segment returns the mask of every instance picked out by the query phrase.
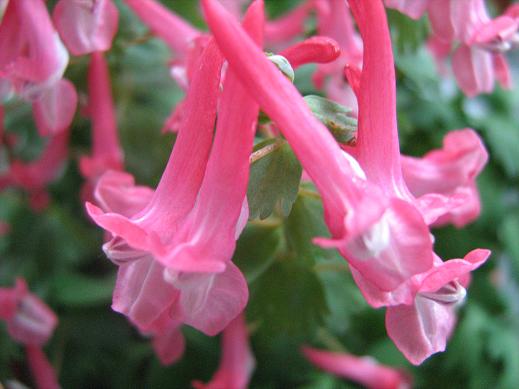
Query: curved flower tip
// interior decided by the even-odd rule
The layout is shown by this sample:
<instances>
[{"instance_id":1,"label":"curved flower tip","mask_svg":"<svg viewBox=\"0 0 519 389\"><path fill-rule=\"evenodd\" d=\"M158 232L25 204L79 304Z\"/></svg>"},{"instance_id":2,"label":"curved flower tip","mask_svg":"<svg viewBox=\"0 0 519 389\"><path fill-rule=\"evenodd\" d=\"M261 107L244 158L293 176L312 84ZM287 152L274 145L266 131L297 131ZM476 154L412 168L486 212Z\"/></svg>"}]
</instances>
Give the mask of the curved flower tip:
<instances>
[{"instance_id":1,"label":"curved flower tip","mask_svg":"<svg viewBox=\"0 0 519 389\"><path fill-rule=\"evenodd\" d=\"M105 51L110 48L117 29L118 21L118 10L111 0L60 0L56 5L53 12L53 19L57 29L68 50L74 55L82 55L91 53L95 51Z\"/></svg>"},{"instance_id":2,"label":"curved flower tip","mask_svg":"<svg viewBox=\"0 0 519 389\"><path fill-rule=\"evenodd\" d=\"M29 292L24 279L17 279L15 286L9 294L5 296L5 290L3 297L7 297L6 306L2 308L4 318L6 321L8 333L13 339L25 345L33 345L40 346L47 342L51 336L58 322L57 318L53 311L41 300L35 295ZM14 310L12 309L13 302L16 305Z\"/></svg>"},{"instance_id":3,"label":"curved flower tip","mask_svg":"<svg viewBox=\"0 0 519 389\"><path fill-rule=\"evenodd\" d=\"M130 219L120 214L111 212L106 212L91 203L86 202L85 206L88 213L95 223L109 232L115 237L120 237L126 241L128 245L137 250L141 250L150 251L150 249L158 244L153 240L157 238L153 234L152 230L150 234L144 229Z\"/></svg>"},{"instance_id":4,"label":"curved flower tip","mask_svg":"<svg viewBox=\"0 0 519 389\"><path fill-rule=\"evenodd\" d=\"M170 325L165 329L153 335L152 342L152 346L154 351L163 365L170 365L178 361L183 355L185 348L185 340L180 328L180 323L172 321Z\"/></svg>"},{"instance_id":5,"label":"curved flower tip","mask_svg":"<svg viewBox=\"0 0 519 389\"><path fill-rule=\"evenodd\" d=\"M33 110L34 118L39 132L41 136L54 135L68 128L72 122L76 109L78 98L74 85L68 79L62 79L43 91L33 103Z\"/></svg>"},{"instance_id":6,"label":"curved flower tip","mask_svg":"<svg viewBox=\"0 0 519 389\"><path fill-rule=\"evenodd\" d=\"M429 224L441 225L450 222L460 227L472 221L479 215L480 207L478 192L476 186L476 179L484 167L488 159L488 154L480 138L474 130L470 129L451 131L444 139L442 149L431 151L422 158L402 157L402 168L405 181L412 194L417 197L419 206Z\"/></svg>"},{"instance_id":7,"label":"curved flower tip","mask_svg":"<svg viewBox=\"0 0 519 389\"><path fill-rule=\"evenodd\" d=\"M240 314L225 328L222 338L222 354L220 364L218 369L211 381L206 384L199 381L192 382L192 386L196 389L246 389L255 366L255 360L249 345L248 336L244 315Z\"/></svg>"},{"instance_id":8,"label":"curved flower tip","mask_svg":"<svg viewBox=\"0 0 519 389\"><path fill-rule=\"evenodd\" d=\"M95 187L94 196L97 203L105 212L112 212L120 214L124 216L129 217L136 215L139 211L143 210L150 201L153 195L154 191L148 187L135 185L134 179L132 175L127 173L113 170L109 170L100 177Z\"/></svg>"},{"instance_id":9,"label":"curved flower tip","mask_svg":"<svg viewBox=\"0 0 519 389\"><path fill-rule=\"evenodd\" d=\"M60 387L55 371L42 350L39 346L28 345L26 348L26 353L29 367L35 383L38 389L59 389Z\"/></svg>"},{"instance_id":10,"label":"curved flower tip","mask_svg":"<svg viewBox=\"0 0 519 389\"><path fill-rule=\"evenodd\" d=\"M279 53L288 60L294 69L305 64L312 63L325 63L332 62L340 56L341 52L340 48L337 42L331 38L319 36L315 36L295 44Z\"/></svg>"},{"instance_id":11,"label":"curved flower tip","mask_svg":"<svg viewBox=\"0 0 519 389\"><path fill-rule=\"evenodd\" d=\"M411 376L400 370L379 364L376 360L370 357L359 357L349 354L325 351L309 347L303 347L301 351L306 358L313 364L319 368L338 376L345 378L360 384L369 389L400 389L411 388L412 382Z\"/></svg>"},{"instance_id":12,"label":"curved flower tip","mask_svg":"<svg viewBox=\"0 0 519 389\"><path fill-rule=\"evenodd\" d=\"M470 272L483 264L490 254L490 250L476 249L467 254L464 259L455 259L443 262L437 258L437 265L430 270L423 278L417 292L413 304L392 306L387 309L386 316L386 328L389 336L398 348L411 363L418 365L433 354L445 350L447 341L453 331L456 320L456 307L463 302L466 295L465 289Z\"/></svg>"}]
</instances>

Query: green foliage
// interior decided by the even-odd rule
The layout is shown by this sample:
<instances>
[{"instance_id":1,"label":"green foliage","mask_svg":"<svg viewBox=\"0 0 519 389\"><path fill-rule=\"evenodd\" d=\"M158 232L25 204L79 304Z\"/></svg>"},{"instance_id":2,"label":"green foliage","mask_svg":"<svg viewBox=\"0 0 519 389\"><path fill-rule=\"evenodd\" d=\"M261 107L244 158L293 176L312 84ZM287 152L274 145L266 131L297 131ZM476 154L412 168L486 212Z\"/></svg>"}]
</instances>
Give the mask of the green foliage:
<instances>
[{"instance_id":1,"label":"green foliage","mask_svg":"<svg viewBox=\"0 0 519 389\"><path fill-rule=\"evenodd\" d=\"M304 97L306 102L314 114L329 130L338 142L342 144L347 144L351 143L355 140L357 127L357 120L347 115L352 110L328 99L314 95L308 95Z\"/></svg>"},{"instance_id":2,"label":"green foliage","mask_svg":"<svg viewBox=\"0 0 519 389\"><path fill-rule=\"evenodd\" d=\"M284 217L289 214L293 203L296 199L302 170L300 163L294 155L288 143L280 139L271 139L258 144L253 148L256 153L266 151L265 155L255 161L251 165L249 183L247 192L247 196L249 207L250 218L254 219L258 218L265 219L275 211Z\"/></svg>"}]
</instances>

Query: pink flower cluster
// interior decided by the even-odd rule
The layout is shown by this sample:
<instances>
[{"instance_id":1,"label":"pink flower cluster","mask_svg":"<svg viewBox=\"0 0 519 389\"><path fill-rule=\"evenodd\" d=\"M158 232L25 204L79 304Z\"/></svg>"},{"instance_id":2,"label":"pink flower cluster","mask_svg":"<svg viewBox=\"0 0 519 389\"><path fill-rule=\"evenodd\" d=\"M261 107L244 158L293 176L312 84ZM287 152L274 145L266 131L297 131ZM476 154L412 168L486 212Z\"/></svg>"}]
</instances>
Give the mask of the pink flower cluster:
<instances>
[{"instance_id":1,"label":"pink flower cluster","mask_svg":"<svg viewBox=\"0 0 519 389\"><path fill-rule=\"evenodd\" d=\"M488 15L484 0L385 0L386 5L399 10L412 18L418 19L427 11L433 33L429 42L429 47L439 63L440 69L445 69L443 62L452 51L452 67L457 83L466 95L471 97L483 93L489 93L494 89L495 79L499 82L503 88L510 88L512 83L508 65L504 53L519 46L519 8L517 4L510 5L503 14L493 19Z\"/></svg>"},{"instance_id":2,"label":"pink flower cluster","mask_svg":"<svg viewBox=\"0 0 519 389\"><path fill-rule=\"evenodd\" d=\"M123 154L119 143L108 69L103 52L110 49L117 27L118 11L111 0L59 0L50 19L43 0L10 0L0 26L0 82L4 100L13 94L32 103L37 128L49 140L39 160L31 163L12 160L8 171L0 179L0 187L17 186L28 191L36 208L49 202L44 188L54 178L67 157L68 131L78 100L72 83L62 78L68 59L67 49L73 55L90 55L87 113L92 123L92 154L80 159L80 170L86 181L82 192L88 214L106 233L105 254L119 268L111 308L125 315L151 342L162 363L168 364L180 359L185 345L180 327L187 324L212 337L224 330L221 366L209 384L193 383L196 388L246 388L254 365L243 314L248 298L247 281L232 260L236 242L248 219L247 188L252 148L260 109L269 116L284 136L322 197L330 238L315 237L315 244L338 250L349 265L357 285L371 307L386 307L386 331L411 364L419 364L432 354L444 350L455 325L457 305L464 299L471 271L483 264L491 252L477 248L460 259L441 260L435 252L431 226L453 224L459 228L476 219L481 209L475 181L489 157L475 130L455 130L445 137L443 147L420 158L401 156L398 136L394 60L383 0L308 0L279 20L265 21L263 0L253 0L239 25L242 1L202 0L202 7L210 32L198 30L154 0L124 0L127 4L172 51L171 74L187 94L164 125L179 134L157 188L136 185L132 176L124 171ZM516 43L519 20L514 10L495 20L489 19L480 0L385 1L417 18L427 9L438 40L461 42L452 59L459 84L469 96L492 88L494 73L503 84L510 84L501 50ZM332 99L354 108L359 118L356 146L342 148L319 120L314 116L295 87L264 54L263 45L280 49L293 68L309 63L319 63L313 80ZM402 377L369 361L343 356L351 367L348 374L371 387L394 387L372 384L362 370L373 371L392 382ZM307 348L306 357L329 370L336 371L337 359ZM318 36L299 42L309 12L316 11ZM1 317L15 323L15 306L0 306ZM449 17L435 18L435 6L440 3L449 10ZM55 318L49 321L38 343L43 343L55 324ZM8 331L18 341L18 328L11 326ZM460 5L474 7L474 12L463 11Z\"/></svg>"}]
</instances>

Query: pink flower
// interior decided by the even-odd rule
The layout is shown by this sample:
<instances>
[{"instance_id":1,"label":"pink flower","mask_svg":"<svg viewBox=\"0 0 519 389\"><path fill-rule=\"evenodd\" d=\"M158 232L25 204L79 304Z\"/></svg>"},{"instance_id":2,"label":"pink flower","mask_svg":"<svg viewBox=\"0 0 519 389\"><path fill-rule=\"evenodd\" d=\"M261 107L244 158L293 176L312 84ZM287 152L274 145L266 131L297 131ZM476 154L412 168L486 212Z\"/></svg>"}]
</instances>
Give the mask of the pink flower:
<instances>
[{"instance_id":1,"label":"pink flower","mask_svg":"<svg viewBox=\"0 0 519 389\"><path fill-rule=\"evenodd\" d=\"M101 52L93 52L91 56L88 75L88 88L89 94L88 111L92 124L92 155L82 157L80 161L80 169L83 176L88 180L88 184L83 190L84 195L89 199L91 194L89 194L100 176L108 170L123 170L123 153L118 139L116 118L111 91L110 77L107 63Z\"/></svg>"},{"instance_id":2,"label":"pink flower","mask_svg":"<svg viewBox=\"0 0 519 389\"><path fill-rule=\"evenodd\" d=\"M399 370L379 364L377 361L370 357L359 357L344 353L339 353L320 350L308 347L303 347L302 352L309 361L319 368L341 377L351 380L364 386L369 389L400 389L411 388L412 381L409 375Z\"/></svg>"},{"instance_id":3,"label":"pink flower","mask_svg":"<svg viewBox=\"0 0 519 389\"><path fill-rule=\"evenodd\" d=\"M209 335L218 334L244 307L248 297L247 286L242 274L231 261L236 239L240 232L246 215L244 204L248 177L249 160L258 112L258 108L230 71L226 75L219 107L215 139L211 148L219 92L220 72L223 61L214 42L210 42L202 54L199 71L195 73L187 95L184 120L168 164L158 186L147 205L137 213L104 211L88 203L87 210L95 222L111 233L113 237L103 248L109 257L120 266L113 308L126 314L143 330L152 328L165 311L178 312L172 319L192 326ZM260 42L263 23L262 9L253 4L243 22L252 35ZM102 179L96 192L101 193L104 184Z\"/></svg>"},{"instance_id":4,"label":"pink flower","mask_svg":"<svg viewBox=\"0 0 519 389\"><path fill-rule=\"evenodd\" d=\"M502 53L514 47L519 39L519 19L512 10L494 19L489 17L483 0L463 0L459 1L445 0L429 2L428 12L432 28L438 38L450 44L457 41L461 43L454 53L452 60L452 64L457 83L466 95L471 97L481 93L492 92L496 78L504 88L511 88L511 81L507 64Z\"/></svg>"},{"instance_id":5,"label":"pink flower","mask_svg":"<svg viewBox=\"0 0 519 389\"><path fill-rule=\"evenodd\" d=\"M68 50L74 55L82 55L91 53L95 51L105 51L110 48L117 29L118 21L118 10L111 0L60 0L56 5L53 12L53 20L60 35Z\"/></svg>"},{"instance_id":6,"label":"pink flower","mask_svg":"<svg viewBox=\"0 0 519 389\"><path fill-rule=\"evenodd\" d=\"M199 381L194 381L192 384L195 389L246 389L255 366L255 360L250 349L247 330L244 316L242 313L232 321L225 329L222 336L222 355L219 368L209 383L205 384Z\"/></svg>"},{"instance_id":7,"label":"pink flower","mask_svg":"<svg viewBox=\"0 0 519 389\"><path fill-rule=\"evenodd\" d=\"M57 317L47 305L42 302L39 298L28 291L26 283L23 279L17 279L14 289L4 289L0 288L0 295L2 308L0 318L6 321L8 333L14 340L25 345L29 345L40 346L47 342L51 336L57 324Z\"/></svg>"},{"instance_id":8,"label":"pink flower","mask_svg":"<svg viewBox=\"0 0 519 389\"><path fill-rule=\"evenodd\" d=\"M285 45L298 36L302 36L305 28L305 22L311 11L315 10L315 0L304 0L301 4L290 11L286 14L274 20L268 21L265 26L265 38L267 46L276 46L276 47Z\"/></svg>"},{"instance_id":9,"label":"pink flower","mask_svg":"<svg viewBox=\"0 0 519 389\"><path fill-rule=\"evenodd\" d=\"M44 0L20 0L18 1L10 1L0 27L0 77L8 81L15 91L25 98L30 99L36 97L41 90L53 84L61 78L68 62L68 55L52 25Z\"/></svg>"},{"instance_id":10,"label":"pink flower","mask_svg":"<svg viewBox=\"0 0 519 389\"><path fill-rule=\"evenodd\" d=\"M464 300L469 279L469 273L484 263L490 254L488 250L477 249L467 254L464 259L455 259L444 262L435 256L435 266L425 274L415 278L414 285L416 292L413 304L388 307L386 315L386 326L388 334L399 349L411 363L416 365L420 364L433 353L444 351L446 347L446 341L450 336L454 327L456 319L455 308Z\"/></svg>"},{"instance_id":11,"label":"pink flower","mask_svg":"<svg viewBox=\"0 0 519 389\"><path fill-rule=\"evenodd\" d=\"M54 369L47 359L41 348L48 340L51 336L57 324L57 318L53 311L43 302L39 298L28 291L26 283L23 279L17 279L15 287L11 288L0 288L0 319L6 321L7 326L7 330L12 339L24 345L26 350L28 363L35 382L38 389L57 389L59 386Z\"/></svg>"},{"instance_id":12,"label":"pink flower","mask_svg":"<svg viewBox=\"0 0 519 389\"><path fill-rule=\"evenodd\" d=\"M476 186L476 178L482 170L488 159L488 155L484 146L477 134L471 128L449 132L444 140L444 145L442 149L429 152L422 158L402 157L402 167L405 181L413 195L417 197L418 202L426 219L438 225L451 222L460 227L472 221L479 216L480 210L479 195ZM444 202L444 207L453 207L447 212L442 211L441 219L435 220L434 209L431 215L428 211L428 207L437 202Z\"/></svg>"}]
</instances>

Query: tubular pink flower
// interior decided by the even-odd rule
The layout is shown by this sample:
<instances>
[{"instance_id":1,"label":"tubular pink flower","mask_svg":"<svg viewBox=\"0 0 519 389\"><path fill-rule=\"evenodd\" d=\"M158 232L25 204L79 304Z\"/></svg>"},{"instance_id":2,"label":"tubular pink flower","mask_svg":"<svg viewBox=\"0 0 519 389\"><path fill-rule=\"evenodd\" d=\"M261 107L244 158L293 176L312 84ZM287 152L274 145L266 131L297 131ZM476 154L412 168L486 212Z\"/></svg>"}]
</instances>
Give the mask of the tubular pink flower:
<instances>
[{"instance_id":1,"label":"tubular pink flower","mask_svg":"<svg viewBox=\"0 0 519 389\"><path fill-rule=\"evenodd\" d=\"M41 347L29 345L26 348L27 361L37 389L59 389L60 387L54 369L48 360Z\"/></svg>"},{"instance_id":2,"label":"tubular pink flower","mask_svg":"<svg viewBox=\"0 0 519 389\"><path fill-rule=\"evenodd\" d=\"M399 370L379 364L376 360L370 357L359 357L344 353L339 353L320 350L309 347L303 347L302 351L305 357L313 364L321 369L341 377L351 380L364 386L369 389L400 389L411 388L412 382L411 377L407 374Z\"/></svg>"},{"instance_id":3,"label":"tubular pink flower","mask_svg":"<svg viewBox=\"0 0 519 389\"><path fill-rule=\"evenodd\" d=\"M39 131L40 135L44 136L53 135L66 130L71 125L76 109L78 98L74 85L68 79L60 79L50 87L45 89L33 103L33 115Z\"/></svg>"},{"instance_id":4,"label":"tubular pink flower","mask_svg":"<svg viewBox=\"0 0 519 389\"><path fill-rule=\"evenodd\" d=\"M243 309L248 297L247 286L242 274L230 261L239 229L246 189L250 155L258 110L231 72L227 72L218 118L216 135L209 160L208 156L211 145L219 88L220 69L223 61L214 42L209 42L202 55L199 70L194 74L185 105L185 114L175 146L162 178L149 203L135 215L102 211L89 203L86 208L96 223L111 232L114 238L103 247L110 258L121 265L114 301L114 309L127 314L143 329L152 326L165 311L175 307L176 319L192 326L210 335L218 333ZM263 23L262 8L253 4L245 18L245 24L255 38L260 40ZM144 298L150 303L142 304Z\"/></svg>"},{"instance_id":5,"label":"tubular pink flower","mask_svg":"<svg viewBox=\"0 0 519 389\"><path fill-rule=\"evenodd\" d=\"M244 315L241 314L230 322L224 331L222 337L222 355L220 365L217 371L210 381L206 384L195 380L192 384L195 389L246 389L255 366L255 360L249 345L248 336Z\"/></svg>"},{"instance_id":6,"label":"tubular pink flower","mask_svg":"<svg viewBox=\"0 0 519 389\"><path fill-rule=\"evenodd\" d=\"M50 18L43 0L20 0L18 1L10 1L0 27L0 77L9 81L16 92L29 99L34 98L41 91L61 78L68 62L68 55L52 25Z\"/></svg>"},{"instance_id":7,"label":"tubular pink flower","mask_svg":"<svg viewBox=\"0 0 519 389\"><path fill-rule=\"evenodd\" d=\"M161 4L154 0L125 0L126 5L134 11L143 22L146 25L151 29L153 33L165 41L176 56L183 57L187 53L190 43L201 33L195 28Z\"/></svg>"},{"instance_id":8,"label":"tubular pink flower","mask_svg":"<svg viewBox=\"0 0 519 389\"><path fill-rule=\"evenodd\" d=\"M446 343L454 327L456 319L455 308L465 299L469 273L484 263L490 254L488 250L476 249L467 254L464 259L454 259L443 263L439 258L435 257L435 266L416 283L417 292L413 304L392 306L387 309L386 318L386 326L388 334L399 349L412 364L419 365L432 354L445 350Z\"/></svg>"},{"instance_id":9,"label":"tubular pink flower","mask_svg":"<svg viewBox=\"0 0 519 389\"><path fill-rule=\"evenodd\" d=\"M97 51L105 51L110 49L114 37L117 30L118 20L118 10L111 0L60 0L56 5L53 12L53 20L60 35L67 48L72 54L77 56L91 53Z\"/></svg>"},{"instance_id":10,"label":"tubular pink flower","mask_svg":"<svg viewBox=\"0 0 519 389\"><path fill-rule=\"evenodd\" d=\"M430 2L430 0L385 0L386 6L392 8L396 9L401 12L414 19L418 19L425 13Z\"/></svg>"},{"instance_id":11,"label":"tubular pink flower","mask_svg":"<svg viewBox=\"0 0 519 389\"><path fill-rule=\"evenodd\" d=\"M476 133L470 129L449 132L444 140L442 149L429 152L422 158L402 157L402 165L405 181L413 195L417 197L419 204L426 206L422 211L426 219L431 221L435 218L428 216L427 204L431 201L446 201L445 206L453 205L450 212L443 214L436 224L443 224L451 222L460 227L474 220L480 214L480 206L479 197L476 187L476 178L482 170L488 159L488 154L482 142Z\"/></svg>"},{"instance_id":12,"label":"tubular pink flower","mask_svg":"<svg viewBox=\"0 0 519 389\"><path fill-rule=\"evenodd\" d=\"M89 180L89 185L93 186L99 177L108 170L123 170L123 153L119 143L115 111L112 98L111 90L110 77L106 60L101 52L94 52L91 56L88 74L88 85L89 95L88 110L92 123L92 155L88 157L85 156L80 159L80 169L83 176Z\"/></svg>"}]
</instances>

